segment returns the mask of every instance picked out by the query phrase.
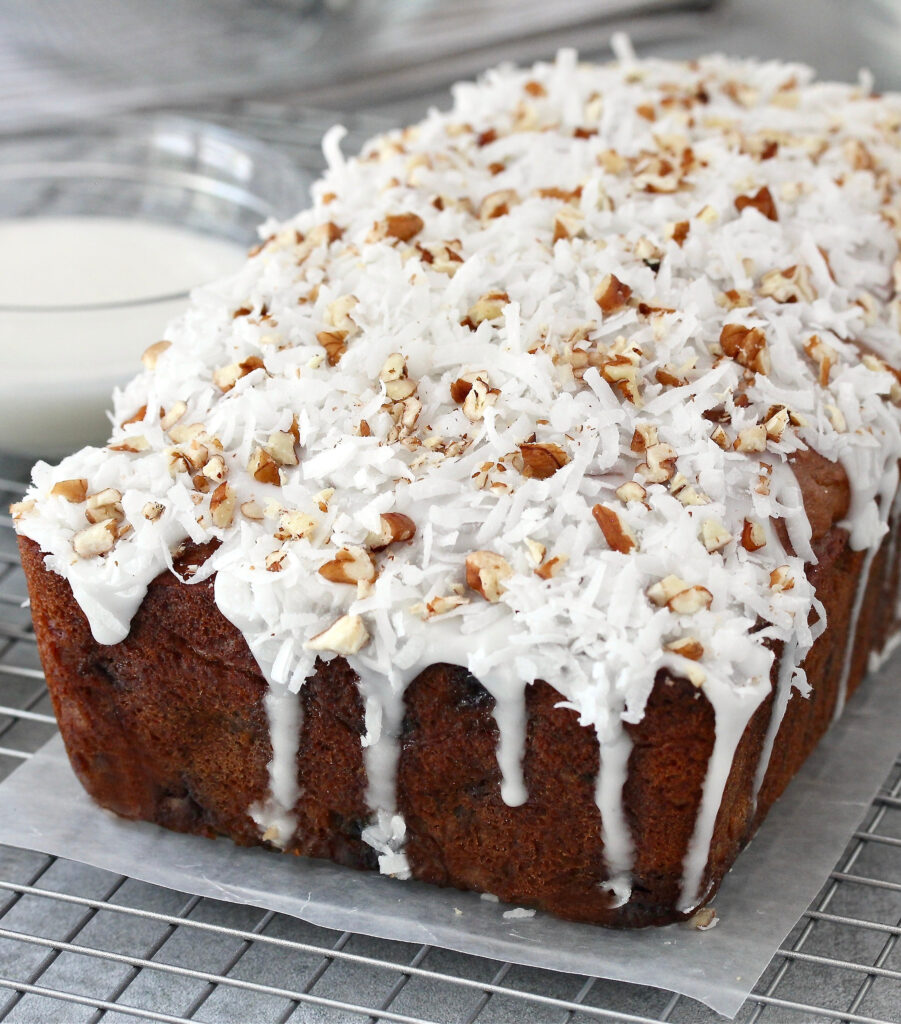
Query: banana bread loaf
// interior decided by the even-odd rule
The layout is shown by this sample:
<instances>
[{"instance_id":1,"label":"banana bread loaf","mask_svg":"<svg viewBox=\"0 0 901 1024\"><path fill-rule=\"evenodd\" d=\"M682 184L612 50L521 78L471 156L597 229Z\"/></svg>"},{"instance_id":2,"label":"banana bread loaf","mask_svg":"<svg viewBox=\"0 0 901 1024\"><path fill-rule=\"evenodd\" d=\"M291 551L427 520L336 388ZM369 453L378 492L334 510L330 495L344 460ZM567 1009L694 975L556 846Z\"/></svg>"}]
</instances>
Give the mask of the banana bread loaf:
<instances>
[{"instance_id":1,"label":"banana bread loaf","mask_svg":"<svg viewBox=\"0 0 901 1024\"><path fill-rule=\"evenodd\" d=\"M901 453L899 299L901 100L858 87L816 83L802 66L709 58L688 64L636 60L626 47L611 66L579 65L571 52L528 70L502 69L456 89L453 110L374 140L352 161L340 154L340 128L323 142L330 170L314 188L312 207L287 224L271 225L239 274L197 291L187 312L144 357L145 370L117 396L110 443L34 469L31 491L13 510L47 682L74 770L97 802L129 818L476 891L603 925L640 926L682 919L707 902L744 844L897 629L898 552L893 523Z\"/></svg>"}]
</instances>

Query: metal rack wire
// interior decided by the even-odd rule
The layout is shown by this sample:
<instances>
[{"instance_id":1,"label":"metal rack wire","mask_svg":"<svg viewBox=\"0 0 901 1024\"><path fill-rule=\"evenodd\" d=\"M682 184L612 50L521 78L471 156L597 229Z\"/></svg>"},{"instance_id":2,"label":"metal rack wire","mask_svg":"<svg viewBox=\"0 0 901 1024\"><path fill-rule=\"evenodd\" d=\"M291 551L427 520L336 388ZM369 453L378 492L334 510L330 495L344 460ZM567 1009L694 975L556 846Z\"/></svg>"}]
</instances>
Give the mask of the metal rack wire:
<instances>
[{"instance_id":1,"label":"metal rack wire","mask_svg":"<svg viewBox=\"0 0 901 1024\"><path fill-rule=\"evenodd\" d=\"M657 989L520 967L422 945L391 942L321 928L277 914L183 894L46 855L0 846L0 1022L118 1024L142 1020L165 1022L326 1022L391 1021L403 1024L538 1024L583 1024L597 1020L634 1024L705 1024L723 1019L692 999ZM900 756L823 890L788 937L736 1019L744 1024L811 1024L836 1021L857 1024L896 1024L901 1018L901 760ZM0 479L0 780L30 756L56 732L27 610L22 605L26 591L6 506L23 491L23 481ZM290 153L304 167L315 171L321 163L319 139L336 115L261 103L232 103L191 112L252 133ZM372 118L347 118L349 152L382 124Z\"/></svg>"}]
</instances>

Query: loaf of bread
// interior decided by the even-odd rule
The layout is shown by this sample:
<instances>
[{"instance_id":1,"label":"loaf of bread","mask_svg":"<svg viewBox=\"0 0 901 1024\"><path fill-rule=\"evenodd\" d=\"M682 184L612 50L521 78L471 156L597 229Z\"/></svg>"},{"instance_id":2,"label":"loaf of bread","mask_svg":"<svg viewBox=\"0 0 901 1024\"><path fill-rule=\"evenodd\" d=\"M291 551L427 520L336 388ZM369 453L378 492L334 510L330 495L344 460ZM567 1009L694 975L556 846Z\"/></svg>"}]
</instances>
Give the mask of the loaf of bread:
<instances>
[{"instance_id":1,"label":"loaf of bread","mask_svg":"<svg viewBox=\"0 0 901 1024\"><path fill-rule=\"evenodd\" d=\"M47 681L74 770L98 803L132 819L472 890L598 924L638 927L686 918L710 900L730 864L897 629L898 553L893 514L901 453L901 263L901 98L815 80L803 66L709 58L688 64L638 60L624 47L610 66L580 65L571 52L528 70L504 68L456 88L453 109L371 141L354 160L341 155L339 128L323 140L329 171L313 188L312 206L287 224L271 225L239 274L196 291L188 310L144 356L145 369L117 397L109 444L34 469L31 490L13 509Z\"/></svg>"}]
</instances>

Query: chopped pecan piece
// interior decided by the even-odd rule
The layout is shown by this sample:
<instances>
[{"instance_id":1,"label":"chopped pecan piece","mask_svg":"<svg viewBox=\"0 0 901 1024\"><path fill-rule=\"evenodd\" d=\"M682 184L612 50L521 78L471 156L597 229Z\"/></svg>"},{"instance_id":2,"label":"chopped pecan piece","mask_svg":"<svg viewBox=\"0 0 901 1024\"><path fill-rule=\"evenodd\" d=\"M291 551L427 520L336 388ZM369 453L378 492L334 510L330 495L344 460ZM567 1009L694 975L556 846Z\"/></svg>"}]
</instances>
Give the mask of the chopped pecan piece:
<instances>
[{"instance_id":1,"label":"chopped pecan piece","mask_svg":"<svg viewBox=\"0 0 901 1024\"><path fill-rule=\"evenodd\" d=\"M395 215L387 215L385 223L385 230L387 235L402 241L408 241L419 233L424 228L424 221L416 213L408 212Z\"/></svg>"},{"instance_id":2,"label":"chopped pecan piece","mask_svg":"<svg viewBox=\"0 0 901 1024\"><path fill-rule=\"evenodd\" d=\"M771 193L767 186L762 186L755 195L740 195L735 200L735 208L740 214L747 206L755 209L770 221L778 221L778 212Z\"/></svg>"},{"instance_id":3,"label":"chopped pecan piece","mask_svg":"<svg viewBox=\"0 0 901 1024\"><path fill-rule=\"evenodd\" d=\"M673 224L669 235L678 246L682 247L689 233L690 225L689 221L683 220Z\"/></svg>"},{"instance_id":4,"label":"chopped pecan piece","mask_svg":"<svg viewBox=\"0 0 901 1024\"><path fill-rule=\"evenodd\" d=\"M728 435L721 425L717 425L711 433L711 438L721 449L726 450L732 445Z\"/></svg>"},{"instance_id":5,"label":"chopped pecan piece","mask_svg":"<svg viewBox=\"0 0 901 1024\"><path fill-rule=\"evenodd\" d=\"M71 503L81 503L85 501L87 496L87 480L82 478L78 478L59 481L53 485L49 493L54 496L59 496Z\"/></svg>"},{"instance_id":6,"label":"chopped pecan piece","mask_svg":"<svg viewBox=\"0 0 901 1024\"><path fill-rule=\"evenodd\" d=\"M85 516L88 522L95 524L108 520L118 523L125 517L121 502L122 498L121 492L114 488L106 488L100 491L88 496L86 500Z\"/></svg>"},{"instance_id":7,"label":"chopped pecan piece","mask_svg":"<svg viewBox=\"0 0 901 1024\"><path fill-rule=\"evenodd\" d=\"M831 369L837 363L838 355L833 348L821 340L818 335L811 335L804 344L805 353L819 366L819 384L823 387L828 386Z\"/></svg>"},{"instance_id":8,"label":"chopped pecan piece","mask_svg":"<svg viewBox=\"0 0 901 1024\"><path fill-rule=\"evenodd\" d=\"M466 557L465 564L466 582L469 587L491 603L497 602L505 590L502 582L511 577L513 573L511 566L503 557L492 551L481 550L472 553Z\"/></svg>"},{"instance_id":9,"label":"chopped pecan piece","mask_svg":"<svg viewBox=\"0 0 901 1024\"><path fill-rule=\"evenodd\" d=\"M766 542L766 534L761 524L755 520L745 519L743 525L741 539L741 543L744 548L751 552L756 551L765 546Z\"/></svg>"},{"instance_id":10,"label":"chopped pecan piece","mask_svg":"<svg viewBox=\"0 0 901 1024\"><path fill-rule=\"evenodd\" d=\"M725 354L747 368L765 375L769 375L771 364L765 334L761 328L751 328L735 323L728 323L723 326L720 336L720 346Z\"/></svg>"},{"instance_id":11,"label":"chopped pecan piece","mask_svg":"<svg viewBox=\"0 0 901 1024\"><path fill-rule=\"evenodd\" d=\"M392 544L411 540L416 532L416 525L410 517L402 513L391 512L380 515L380 528L378 532L370 532L365 541L372 551L380 551Z\"/></svg>"},{"instance_id":12,"label":"chopped pecan piece","mask_svg":"<svg viewBox=\"0 0 901 1024\"><path fill-rule=\"evenodd\" d=\"M166 340L162 340L150 345L142 354L141 360L146 369L151 370L155 369L159 358L164 352L170 348L172 343Z\"/></svg>"},{"instance_id":13,"label":"chopped pecan piece","mask_svg":"<svg viewBox=\"0 0 901 1024\"><path fill-rule=\"evenodd\" d=\"M296 509L284 510L280 513L278 527L274 535L277 540L296 540L311 535L315 528L317 522L313 517Z\"/></svg>"},{"instance_id":14,"label":"chopped pecan piece","mask_svg":"<svg viewBox=\"0 0 901 1024\"><path fill-rule=\"evenodd\" d=\"M115 519L104 519L76 533L73 538L73 547L77 555L82 558L92 558L108 553L113 547L117 538L117 525Z\"/></svg>"},{"instance_id":15,"label":"chopped pecan piece","mask_svg":"<svg viewBox=\"0 0 901 1024\"><path fill-rule=\"evenodd\" d=\"M258 369L265 369L265 364L260 357L253 355L243 360L215 370L212 375L214 383L224 392L230 391L239 380Z\"/></svg>"},{"instance_id":16,"label":"chopped pecan piece","mask_svg":"<svg viewBox=\"0 0 901 1024\"><path fill-rule=\"evenodd\" d=\"M350 311L358 304L355 296L349 294L341 296L328 304L326 311L326 319L332 326L349 334L358 331L357 323L350 317Z\"/></svg>"},{"instance_id":17,"label":"chopped pecan piece","mask_svg":"<svg viewBox=\"0 0 901 1024\"><path fill-rule=\"evenodd\" d=\"M370 637L362 618L354 613L343 616L325 630L315 636L303 646L307 649L317 651L330 652L345 656L357 653L369 642Z\"/></svg>"},{"instance_id":18,"label":"chopped pecan piece","mask_svg":"<svg viewBox=\"0 0 901 1024\"><path fill-rule=\"evenodd\" d=\"M615 492L617 497L623 502L636 501L643 501L647 495L646 489L640 484L634 481L628 481L617 488Z\"/></svg>"},{"instance_id":19,"label":"chopped pecan piece","mask_svg":"<svg viewBox=\"0 0 901 1024\"><path fill-rule=\"evenodd\" d=\"M522 458L523 465L522 472L525 477L538 479L547 479L570 461L568 454L558 444L550 443L533 443L520 444L519 448Z\"/></svg>"},{"instance_id":20,"label":"chopped pecan piece","mask_svg":"<svg viewBox=\"0 0 901 1024\"><path fill-rule=\"evenodd\" d=\"M793 589L795 582L794 578L791 574L789 566L785 565L776 568L770 574L770 585L773 590L779 592Z\"/></svg>"},{"instance_id":21,"label":"chopped pecan piece","mask_svg":"<svg viewBox=\"0 0 901 1024\"><path fill-rule=\"evenodd\" d=\"M677 456L675 450L668 444L660 442L650 445L645 452L646 462L640 463L635 470L650 483L662 483L671 479L675 472L675 461Z\"/></svg>"},{"instance_id":22,"label":"chopped pecan piece","mask_svg":"<svg viewBox=\"0 0 901 1024\"><path fill-rule=\"evenodd\" d=\"M613 550L623 554L627 554L634 549L638 549L638 542L630 527L617 512L601 504L596 504L591 511L602 532L609 547Z\"/></svg>"},{"instance_id":23,"label":"chopped pecan piece","mask_svg":"<svg viewBox=\"0 0 901 1024\"><path fill-rule=\"evenodd\" d=\"M336 329L332 330L324 330L317 333L317 340L326 352L326 360L329 366L336 366L347 349L347 343L348 331L344 329Z\"/></svg>"},{"instance_id":24,"label":"chopped pecan piece","mask_svg":"<svg viewBox=\"0 0 901 1024\"><path fill-rule=\"evenodd\" d=\"M798 301L812 302L816 299L817 295L811 280L809 269L803 264L791 266L782 270L772 270L762 276L758 290L759 294L763 297L769 297L780 303L794 303Z\"/></svg>"},{"instance_id":25,"label":"chopped pecan piece","mask_svg":"<svg viewBox=\"0 0 901 1024\"><path fill-rule=\"evenodd\" d=\"M351 584L356 584L361 581L370 583L374 581L376 576L376 568L371 556L365 549L358 547L347 547L339 550L335 558L323 564L318 570L319 574L332 583Z\"/></svg>"},{"instance_id":26,"label":"chopped pecan piece","mask_svg":"<svg viewBox=\"0 0 901 1024\"><path fill-rule=\"evenodd\" d=\"M697 661L703 657L704 653L703 645L694 636L685 636L675 640L671 641L666 644L666 649L690 660Z\"/></svg>"},{"instance_id":27,"label":"chopped pecan piece","mask_svg":"<svg viewBox=\"0 0 901 1024\"><path fill-rule=\"evenodd\" d=\"M299 462L295 448L297 441L297 434L293 431L274 431L269 436L265 449L278 466L296 466Z\"/></svg>"},{"instance_id":28,"label":"chopped pecan piece","mask_svg":"<svg viewBox=\"0 0 901 1024\"><path fill-rule=\"evenodd\" d=\"M235 491L227 482L222 481L213 492L210 499L210 508L213 525L219 528L224 529L232 525L237 499Z\"/></svg>"},{"instance_id":29,"label":"chopped pecan piece","mask_svg":"<svg viewBox=\"0 0 901 1024\"><path fill-rule=\"evenodd\" d=\"M493 290L484 294L469 308L467 316L463 322L474 330L484 321L492 321L498 319L502 316L504 307L509 303L509 296L505 291Z\"/></svg>"},{"instance_id":30,"label":"chopped pecan piece","mask_svg":"<svg viewBox=\"0 0 901 1024\"><path fill-rule=\"evenodd\" d=\"M638 453L644 452L649 447L658 443L658 434L656 425L648 423L638 423L635 428L630 445L631 451Z\"/></svg>"},{"instance_id":31,"label":"chopped pecan piece","mask_svg":"<svg viewBox=\"0 0 901 1024\"><path fill-rule=\"evenodd\" d=\"M251 455L247 468L252 477L260 482L278 486L281 482L278 465L269 453L263 447L256 447Z\"/></svg>"},{"instance_id":32,"label":"chopped pecan piece","mask_svg":"<svg viewBox=\"0 0 901 1024\"><path fill-rule=\"evenodd\" d=\"M494 192L488 195L482 200L479 210L479 218L483 223L503 216L509 213L511 207L518 202L518 195L515 190L507 189Z\"/></svg>"},{"instance_id":33,"label":"chopped pecan piece","mask_svg":"<svg viewBox=\"0 0 901 1024\"><path fill-rule=\"evenodd\" d=\"M738 451L745 452L758 452L766 450L767 432L765 425L761 424L756 425L740 430L736 439L733 444L733 448Z\"/></svg>"},{"instance_id":34,"label":"chopped pecan piece","mask_svg":"<svg viewBox=\"0 0 901 1024\"><path fill-rule=\"evenodd\" d=\"M777 442L781 439L784 432L790 421L790 416L789 412L785 407L777 411L767 419L764 425L767 439L773 441Z\"/></svg>"},{"instance_id":35,"label":"chopped pecan piece","mask_svg":"<svg viewBox=\"0 0 901 1024\"><path fill-rule=\"evenodd\" d=\"M278 572L282 571L283 563L287 556L287 551L280 549L267 553L265 560L265 567L268 572Z\"/></svg>"},{"instance_id":36,"label":"chopped pecan piece","mask_svg":"<svg viewBox=\"0 0 901 1024\"><path fill-rule=\"evenodd\" d=\"M626 398L631 403L636 404L640 402L639 382L640 376L637 362L638 354L631 357L625 354L617 353L604 360L600 367L601 376Z\"/></svg>"},{"instance_id":37,"label":"chopped pecan piece","mask_svg":"<svg viewBox=\"0 0 901 1024\"><path fill-rule=\"evenodd\" d=\"M594 296L603 313L607 314L615 312L623 308L628 301L632 293L631 287L622 282L613 274L607 274L601 281L595 291Z\"/></svg>"},{"instance_id":38,"label":"chopped pecan piece","mask_svg":"<svg viewBox=\"0 0 901 1024\"><path fill-rule=\"evenodd\" d=\"M648 598L657 606L664 607L672 597L688 588L689 584L678 576L670 574L651 586L647 592Z\"/></svg>"},{"instance_id":39,"label":"chopped pecan piece","mask_svg":"<svg viewBox=\"0 0 901 1024\"><path fill-rule=\"evenodd\" d=\"M567 555L558 555L552 557L544 562L535 569L535 575L545 580L553 579L558 573L564 564L569 560Z\"/></svg>"},{"instance_id":40,"label":"chopped pecan piece","mask_svg":"<svg viewBox=\"0 0 901 1024\"><path fill-rule=\"evenodd\" d=\"M687 588L672 596L667 602L667 607L676 614L691 615L710 607L713 597L710 591L706 587L696 585Z\"/></svg>"},{"instance_id":41,"label":"chopped pecan piece","mask_svg":"<svg viewBox=\"0 0 901 1024\"><path fill-rule=\"evenodd\" d=\"M712 553L721 550L732 540L732 536L721 522L715 518L710 518L704 521L701 530L701 539L707 551Z\"/></svg>"}]
</instances>

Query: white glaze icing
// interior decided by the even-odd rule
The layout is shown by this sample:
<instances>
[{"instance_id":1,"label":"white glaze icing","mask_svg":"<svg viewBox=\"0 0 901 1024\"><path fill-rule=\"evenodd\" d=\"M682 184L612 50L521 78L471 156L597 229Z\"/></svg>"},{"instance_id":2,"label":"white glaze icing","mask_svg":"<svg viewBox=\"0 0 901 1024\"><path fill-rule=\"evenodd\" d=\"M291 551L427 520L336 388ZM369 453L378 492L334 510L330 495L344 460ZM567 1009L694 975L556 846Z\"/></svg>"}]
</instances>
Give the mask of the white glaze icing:
<instances>
[{"instance_id":1,"label":"white glaze icing","mask_svg":"<svg viewBox=\"0 0 901 1024\"><path fill-rule=\"evenodd\" d=\"M840 717L845 707L854 651L858 625L873 562L878 549L871 548L866 551L859 577L856 584L855 595L849 619L844 646L844 655L840 674L835 707L833 714L833 722Z\"/></svg>"},{"instance_id":2,"label":"white glaze icing","mask_svg":"<svg viewBox=\"0 0 901 1024\"><path fill-rule=\"evenodd\" d=\"M253 653L269 686L264 701L269 728L272 757L268 764L269 785L268 798L252 806L249 811L262 836L280 848L287 846L296 829L296 803L300 796L297 759L303 720L303 712L297 685L292 685L285 672L285 661L290 658L292 643L287 637L272 659L257 651ZM248 599L240 579L224 570L215 575L214 590L217 606L224 615L246 635L250 635L260 627L256 602Z\"/></svg>"},{"instance_id":3,"label":"white glaze icing","mask_svg":"<svg viewBox=\"0 0 901 1024\"><path fill-rule=\"evenodd\" d=\"M798 689L806 698L810 690L801 662L813 639L820 635L825 627L825 611L816 606L818 618L811 631L810 640L801 633L783 642L772 708L754 779L753 798L755 805L769 766L775 741L794 689ZM773 485L783 502L782 513L790 543L795 551L800 551L810 563L815 560L811 539L811 529L797 481L789 464L771 463ZM771 520L767 525L767 543L779 561L786 560L787 554L774 524Z\"/></svg>"},{"instance_id":4,"label":"white glaze icing","mask_svg":"<svg viewBox=\"0 0 901 1024\"><path fill-rule=\"evenodd\" d=\"M364 702L364 720L366 731L362 739L367 783L366 797L368 805L374 815L374 820L363 837L379 851L381 872L405 878L410 872L402 849L405 830L402 817L396 813L396 779L399 751L399 738L404 710L403 691L388 677L355 665L351 658L350 663L358 675L360 692Z\"/></svg>"},{"instance_id":5,"label":"white glaze icing","mask_svg":"<svg viewBox=\"0 0 901 1024\"><path fill-rule=\"evenodd\" d=\"M528 795L523 776L522 768L526 739L525 683L520 682L512 688L512 692L500 699L496 699L492 711L498 729L499 737L497 748L498 761L502 776L501 797L508 806L520 806L527 801Z\"/></svg>"},{"instance_id":6,"label":"white glaze icing","mask_svg":"<svg viewBox=\"0 0 901 1024\"><path fill-rule=\"evenodd\" d=\"M263 838L282 848L288 845L297 827L295 807L300 795L298 780L297 757L303 717L299 694L271 681L264 701L269 723L272 758L268 764L269 782L268 799L251 807L249 813L260 829Z\"/></svg>"},{"instance_id":7,"label":"white glaze icing","mask_svg":"<svg viewBox=\"0 0 901 1024\"><path fill-rule=\"evenodd\" d=\"M330 170L313 189L313 206L285 225L270 225L267 245L234 277L198 291L186 316L166 332L173 345L116 397L114 444L141 435L141 450L87 449L53 467L40 463L16 526L45 550L49 567L67 577L99 643L121 641L148 585L183 539L222 542L193 581L216 574L216 604L240 628L271 687L273 750L271 808L258 811L261 829L288 829L299 689L316 664L307 642L345 615L361 617L369 642L349 658L366 700L365 756L372 823L364 833L388 873L407 872L394 788L404 688L435 660L465 666L494 697L504 800L523 802L524 686L545 678L602 740L596 795L618 898L627 891L631 847L620 801L628 753L621 722L639 722L658 671L692 676L715 707L716 739L685 871L683 905L695 905L723 787L744 726L768 690L772 656L762 640L792 644L799 663L825 623L804 566L813 559L809 526L787 459L807 446L846 466L853 496L847 522L853 548L875 549L896 484L901 440L893 374L878 362L863 363L852 338L891 363L901 358L891 267L898 254L901 102L864 89L818 82L803 66L707 58L691 66L623 57L619 64L591 68L564 51L553 64L490 72L480 83L457 86L453 110L371 142L357 161L342 156L338 128L323 143ZM121 491L122 521L131 527L107 556L77 558L73 546L85 523L85 505L49 493L56 482L76 478ZM411 516L417 536L376 556L378 578L360 592L317 574L343 547L364 545L384 512ZM214 524L209 493L178 460L191 445L168 422L180 401L187 407L175 425L203 424L206 455L218 451L238 504L253 500L261 512ZM511 566L498 602L490 604L464 586L465 557L489 548ZM247 461L296 419L298 465L282 465L277 485L253 478ZM720 354L724 324L762 329L772 365L755 372ZM421 407L403 432L379 370L400 352ZM690 614L657 606L647 591L670 573L709 593L710 603ZM654 423L676 464L655 481L631 445L639 425ZM565 451L567 463L546 479L524 477L517 459L530 438ZM454 380L481 371L498 394L474 420L449 395ZM628 554L610 548L591 513L597 503L612 509L638 542ZM789 303L765 291L765 275L801 264L810 281ZM792 423L765 441L765 451L735 451L745 431L758 431L775 408L792 410ZM611 273L632 290L623 307L601 311L596 291ZM736 540L749 516L763 523L768 544L750 552ZM476 326L472 311L491 288L503 292L499 313ZM282 513L310 515L316 524L300 536L279 536ZM537 576L530 541L562 559L548 579ZM330 365L320 335L344 325L346 350ZM766 185L779 216L735 207ZM667 649L666 642L690 635L704 651L698 663ZM710 552L701 537L708 519L721 524L732 539ZM217 383L225 367L257 359L228 391ZM619 499L615 488L630 479L644 484L643 501ZM616 387L622 361L637 368L634 394ZM771 524L783 518L795 553L787 557ZM443 597L464 601L452 611L429 611ZM815 337L829 348L826 366L809 346ZM717 418L726 420L726 441L710 436ZM498 217L482 214L508 189ZM164 506L156 519L143 515L149 500ZM792 586L774 586L770 575L778 568Z\"/></svg>"},{"instance_id":8,"label":"white glaze icing","mask_svg":"<svg viewBox=\"0 0 901 1024\"><path fill-rule=\"evenodd\" d=\"M753 790L753 800L755 805L768 770L776 737L785 715L792 694L795 675L800 669L799 660L800 649L797 641L788 641L783 647L780 659L777 681L771 713L764 739L756 771Z\"/></svg>"},{"instance_id":9,"label":"white glaze icing","mask_svg":"<svg viewBox=\"0 0 901 1024\"><path fill-rule=\"evenodd\" d=\"M627 779L629 758L633 745L627 733L618 722L611 739L599 738L599 769L597 778L595 799L601 814L604 855L608 876L604 884L614 895L613 907L625 905L631 896L631 872L634 860L634 845L630 829L624 813L623 789Z\"/></svg>"},{"instance_id":10,"label":"white glaze icing","mask_svg":"<svg viewBox=\"0 0 901 1024\"><path fill-rule=\"evenodd\" d=\"M748 722L769 692L769 680L760 678L744 689L737 690L709 675L704 690L714 709L716 726L714 745L708 765L695 827L684 862L679 910L689 914L701 902L705 894L701 887L703 874L707 863L716 821L737 748Z\"/></svg>"},{"instance_id":11,"label":"white glaze icing","mask_svg":"<svg viewBox=\"0 0 901 1024\"><path fill-rule=\"evenodd\" d=\"M849 617L842 664L833 721L841 716L846 703L858 627L873 564L883 537L888 531L898 499L898 475L897 456L893 456L869 482L861 483L859 470L850 458L843 459L843 464L852 481L852 503L847 521L850 527L850 543L853 548L865 547L866 552L857 582L853 604Z\"/></svg>"}]
</instances>

